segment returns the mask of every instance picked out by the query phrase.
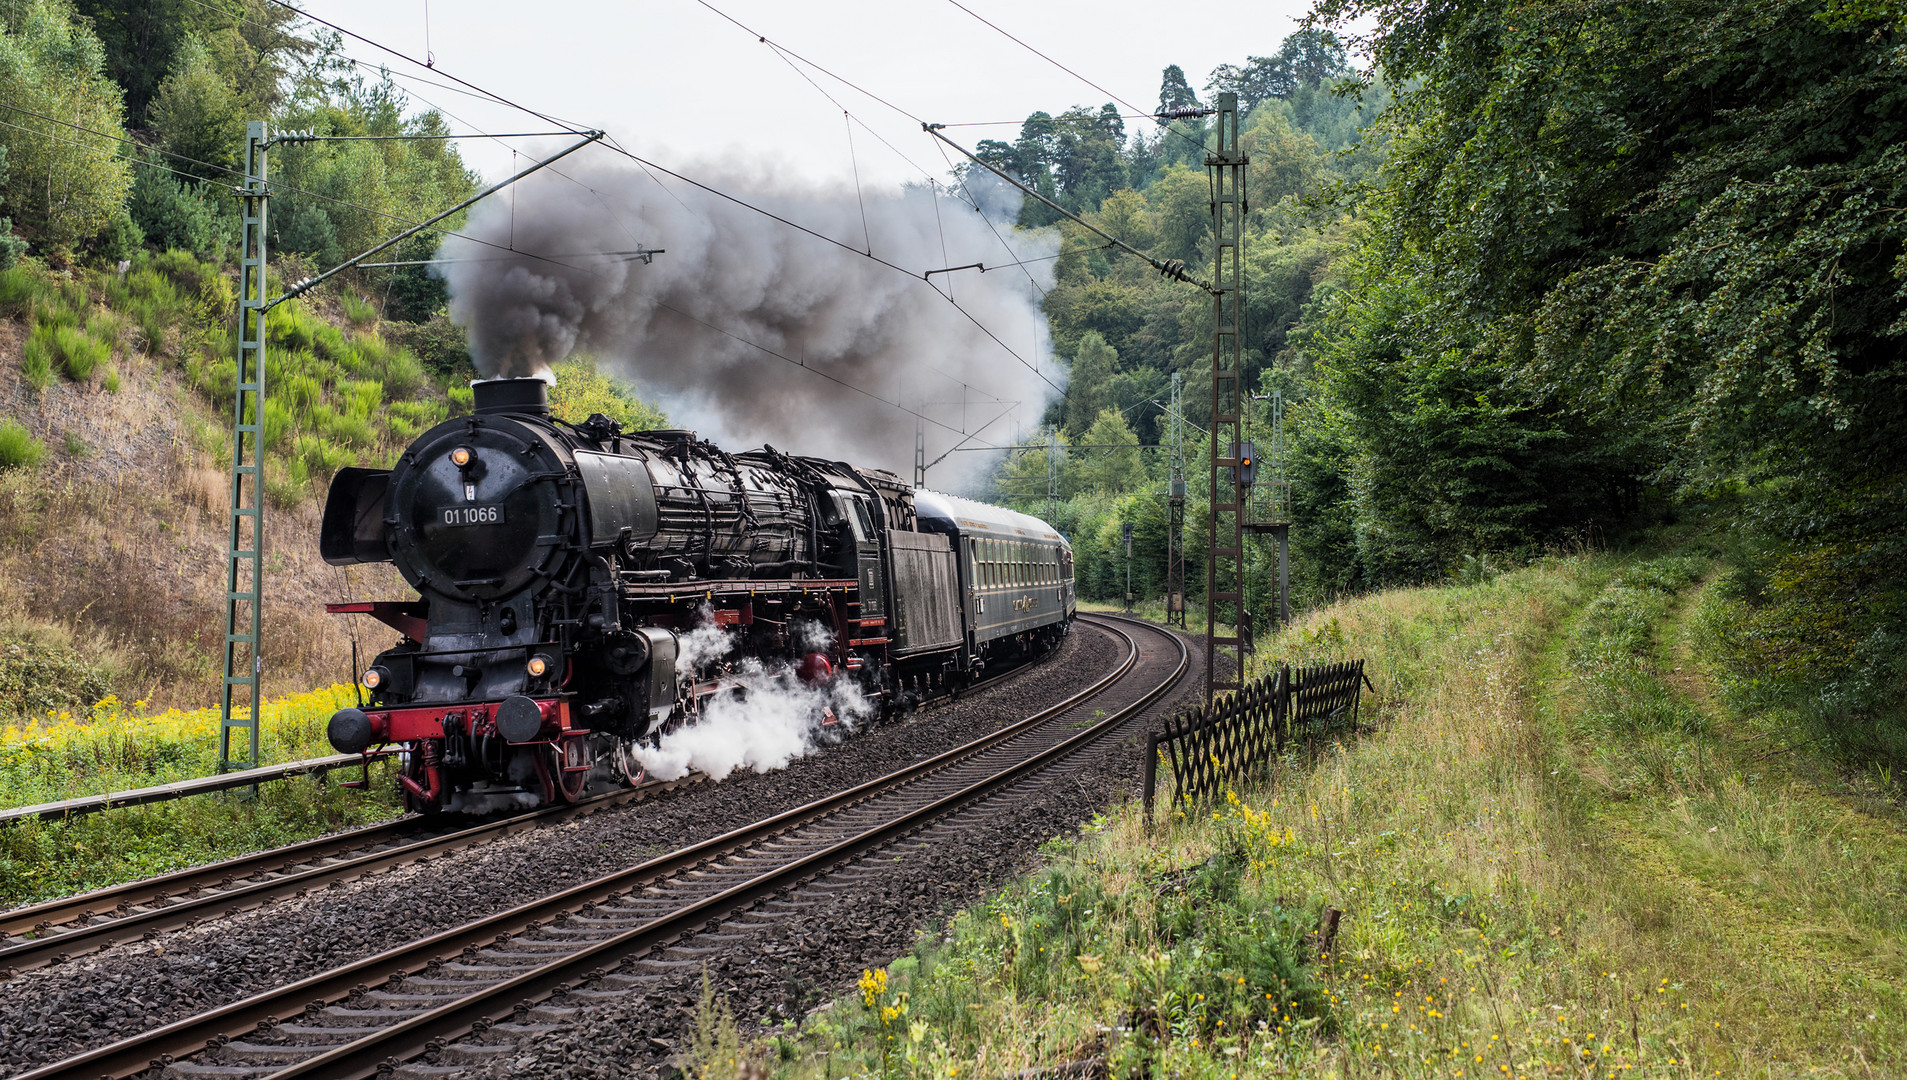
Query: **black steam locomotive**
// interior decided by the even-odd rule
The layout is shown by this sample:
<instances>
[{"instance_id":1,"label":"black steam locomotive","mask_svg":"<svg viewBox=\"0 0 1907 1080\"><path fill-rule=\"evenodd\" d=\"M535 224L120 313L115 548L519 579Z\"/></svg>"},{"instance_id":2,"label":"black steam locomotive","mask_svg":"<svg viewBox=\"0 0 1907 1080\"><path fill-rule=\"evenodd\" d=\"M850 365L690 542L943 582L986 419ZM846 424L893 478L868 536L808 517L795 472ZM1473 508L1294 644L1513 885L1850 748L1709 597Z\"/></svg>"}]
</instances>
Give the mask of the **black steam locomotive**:
<instances>
[{"instance_id":1,"label":"black steam locomotive","mask_svg":"<svg viewBox=\"0 0 1907 1080\"><path fill-rule=\"evenodd\" d=\"M476 382L474 413L441 423L414 441L391 470L343 469L332 483L321 527L321 552L334 565L391 561L418 592L415 600L331 604L331 612L372 615L403 635L361 674L369 702L334 714L328 738L344 754L400 743L407 750L400 782L410 806L424 812L481 805L493 794L524 803L579 799L592 782L632 782L640 776L635 750L678 724L693 722L718 695L736 695L738 665L774 665L814 687L850 680L860 699L885 712L969 682L990 662L1049 649L1066 633L1075 611L1071 547L1050 525L1024 514L912 488L891 473L764 449L731 455L683 430L627 433L601 414L575 425L552 419L541 379Z\"/></svg>"}]
</instances>

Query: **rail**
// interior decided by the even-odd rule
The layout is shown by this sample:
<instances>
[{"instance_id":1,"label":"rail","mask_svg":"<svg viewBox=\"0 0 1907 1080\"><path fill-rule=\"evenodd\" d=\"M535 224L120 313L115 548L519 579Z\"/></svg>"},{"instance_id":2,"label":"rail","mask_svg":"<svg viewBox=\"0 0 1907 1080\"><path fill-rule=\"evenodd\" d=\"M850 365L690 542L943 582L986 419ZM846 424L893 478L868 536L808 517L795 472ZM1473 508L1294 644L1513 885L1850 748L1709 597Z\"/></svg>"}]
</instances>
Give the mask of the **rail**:
<instances>
[{"instance_id":1,"label":"rail","mask_svg":"<svg viewBox=\"0 0 1907 1080\"><path fill-rule=\"evenodd\" d=\"M350 1013L352 1040L340 1045L327 1027L324 1042L294 1052L289 1045L272 1045L273 1064L239 1068L278 1076L375 1076L381 1062L407 1059L509 1014L518 1004L559 994L577 981L604 977L605 970L837 866L976 801L1114 731L1178 682L1189 665L1183 642L1169 634L1178 654L1171 671L1128 704L1077 732L1056 723L1133 672L1140 650L1129 634L1107 626L1128 642L1128 654L1112 673L1067 700L963 746L848 790L578 886L350 964L29 1072L17 1080L88 1080L137 1074L214 1045L243 1055L264 1048L247 1041L252 1028L275 1041L292 1028L329 1024L328 1015ZM488 954L510 949L565 916L588 911L592 922L608 922L618 906L640 902L657 880L676 879L688 890L725 874L718 887L617 926L593 940L583 939L525 971L520 956L500 956L496 971L459 982L454 995L385 1012L374 1023L367 1012L379 999L413 995L444 981L435 977L441 967L482 967ZM867 815L867 822L774 856L764 872L749 868L761 858L725 859L744 848L768 854L762 842L843 813ZM1011 740L1042 731L1059 736L1053 744L975 776L954 768L983 752L1008 752ZM940 778L914 798L888 810L879 800L929 778Z\"/></svg>"},{"instance_id":2,"label":"rail","mask_svg":"<svg viewBox=\"0 0 1907 1080\"><path fill-rule=\"evenodd\" d=\"M364 762L364 755L350 754L310 759L179 781L173 783L9 809L0 812L0 826L28 819L60 819L128 806L139 805L216 792L304 775L315 775Z\"/></svg>"}]
</instances>

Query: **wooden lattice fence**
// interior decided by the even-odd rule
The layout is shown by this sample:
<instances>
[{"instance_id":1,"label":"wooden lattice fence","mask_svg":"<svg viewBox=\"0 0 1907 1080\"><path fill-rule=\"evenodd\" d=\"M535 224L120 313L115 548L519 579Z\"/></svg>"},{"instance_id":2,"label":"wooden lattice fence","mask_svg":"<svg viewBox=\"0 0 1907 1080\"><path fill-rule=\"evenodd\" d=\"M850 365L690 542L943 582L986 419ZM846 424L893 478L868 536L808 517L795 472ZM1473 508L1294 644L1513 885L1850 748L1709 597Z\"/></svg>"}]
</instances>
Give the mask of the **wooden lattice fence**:
<instances>
[{"instance_id":1,"label":"wooden lattice fence","mask_svg":"<svg viewBox=\"0 0 1907 1080\"><path fill-rule=\"evenodd\" d=\"M1153 807L1160 759L1165 757L1171 769L1175 801L1194 802L1219 799L1227 791L1267 775L1273 763L1291 748L1309 753L1330 739L1356 730L1362 686L1368 686L1362 659L1298 669L1285 666L1217 701L1213 706L1167 718L1164 731L1149 734L1144 782L1144 803L1148 821Z\"/></svg>"}]
</instances>

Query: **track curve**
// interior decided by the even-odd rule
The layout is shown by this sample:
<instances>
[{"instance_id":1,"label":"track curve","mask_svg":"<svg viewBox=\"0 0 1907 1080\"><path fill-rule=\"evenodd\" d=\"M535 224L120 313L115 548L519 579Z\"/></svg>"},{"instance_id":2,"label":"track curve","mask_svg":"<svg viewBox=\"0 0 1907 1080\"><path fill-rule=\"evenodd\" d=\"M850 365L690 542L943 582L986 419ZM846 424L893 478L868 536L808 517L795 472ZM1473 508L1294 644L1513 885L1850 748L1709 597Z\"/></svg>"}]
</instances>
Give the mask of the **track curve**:
<instances>
[{"instance_id":1,"label":"track curve","mask_svg":"<svg viewBox=\"0 0 1907 1080\"><path fill-rule=\"evenodd\" d=\"M23 1075L19 1080L132 1075L158 1067L169 1077L335 1076L376 1074L379 1067L429 1052L444 1056L448 1040L493 1028L501 1034L568 994L611 994L655 976L601 970L642 955L654 955L696 930L792 892L825 887L823 879L874 850L961 813L1117 731L1184 676L1190 657L1181 639L1146 625L1094 619L1127 642L1127 656L1113 673L1060 704L964 746L837 794L539 900ZM486 1056L477 1047L461 1047L449 1056L480 1060Z\"/></svg>"}]
</instances>

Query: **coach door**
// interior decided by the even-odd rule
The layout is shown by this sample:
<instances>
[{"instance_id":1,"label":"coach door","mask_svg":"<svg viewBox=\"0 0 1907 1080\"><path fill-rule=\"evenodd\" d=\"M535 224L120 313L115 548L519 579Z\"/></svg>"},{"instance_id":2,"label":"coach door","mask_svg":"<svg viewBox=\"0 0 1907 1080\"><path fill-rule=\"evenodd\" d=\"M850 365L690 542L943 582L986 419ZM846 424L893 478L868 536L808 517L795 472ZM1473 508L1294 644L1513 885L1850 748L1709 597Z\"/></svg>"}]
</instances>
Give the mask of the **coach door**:
<instances>
[{"instance_id":1,"label":"coach door","mask_svg":"<svg viewBox=\"0 0 1907 1080\"><path fill-rule=\"evenodd\" d=\"M842 496L850 525L856 542L859 584L860 614L863 619L886 619L885 586L878 535L867 497L855 493Z\"/></svg>"}]
</instances>

